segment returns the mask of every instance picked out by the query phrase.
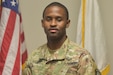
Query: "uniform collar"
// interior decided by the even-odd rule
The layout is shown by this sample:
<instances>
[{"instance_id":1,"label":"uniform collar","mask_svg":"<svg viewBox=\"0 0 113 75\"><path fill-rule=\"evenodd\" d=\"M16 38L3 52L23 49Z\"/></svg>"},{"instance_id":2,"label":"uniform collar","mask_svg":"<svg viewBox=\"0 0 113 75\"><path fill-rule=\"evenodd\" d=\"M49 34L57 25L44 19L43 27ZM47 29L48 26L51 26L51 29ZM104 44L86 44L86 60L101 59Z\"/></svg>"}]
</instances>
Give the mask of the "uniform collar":
<instances>
[{"instance_id":1,"label":"uniform collar","mask_svg":"<svg viewBox=\"0 0 113 75\"><path fill-rule=\"evenodd\" d=\"M60 60L65 59L67 52L68 48L69 40L67 37L66 39L60 48L56 50L51 50L51 49L47 47L47 44L46 46L46 50L44 56L44 57L47 61L56 60Z\"/></svg>"}]
</instances>

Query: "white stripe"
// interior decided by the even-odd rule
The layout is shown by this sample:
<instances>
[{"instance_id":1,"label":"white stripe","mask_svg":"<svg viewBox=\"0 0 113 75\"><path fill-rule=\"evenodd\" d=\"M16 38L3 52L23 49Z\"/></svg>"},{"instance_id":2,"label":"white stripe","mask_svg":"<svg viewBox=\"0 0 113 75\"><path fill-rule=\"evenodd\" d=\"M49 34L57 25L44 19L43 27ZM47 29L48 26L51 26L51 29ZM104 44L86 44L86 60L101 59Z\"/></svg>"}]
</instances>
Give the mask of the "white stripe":
<instances>
[{"instance_id":1,"label":"white stripe","mask_svg":"<svg viewBox=\"0 0 113 75\"><path fill-rule=\"evenodd\" d=\"M11 10L3 7L2 10L0 22L0 49L2 44L2 43L5 31L7 26L7 22L9 17L10 11ZM0 51L1 53L1 48Z\"/></svg>"},{"instance_id":2,"label":"white stripe","mask_svg":"<svg viewBox=\"0 0 113 75\"><path fill-rule=\"evenodd\" d=\"M78 19L77 31L76 36L77 36L76 39L76 44L77 42L80 46L82 39L82 18L81 20L82 16L82 11L81 13L82 9L81 11L82 7L80 7L80 9L79 13L80 11Z\"/></svg>"},{"instance_id":3,"label":"white stripe","mask_svg":"<svg viewBox=\"0 0 113 75\"><path fill-rule=\"evenodd\" d=\"M3 73L2 75L12 75L12 71L15 63L16 57L18 50L19 38L19 34L20 28L19 30L20 26L19 28L20 24L19 21L19 17L17 14L16 20L15 24L16 22L14 31L13 35L10 46L9 50L6 61L4 68Z\"/></svg>"},{"instance_id":4,"label":"white stripe","mask_svg":"<svg viewBox=\"0 0 113 75\"><path fill-rule=\"evenodd\" d=\"M22 54L26 51L26 45L24 40L22 44L21 42L21 46Z\"/></svg>"},{"instance_id":5,"label":"white stripe","mask_svg":"<svg viewBox=\"0 0 113 75\"><path fill-rule=\"evenodd\" d=\"M93 19L92 15L93 17L92 13L94 12L92 12L93 8L92 9L93 5L92 7L93 3L92 5L92 0L87 0L86 3L86 9L85 20L85 47L86 49L88 45L88 48L90 45L90 48L88 49L91 53L93 55L92 52L92 48L91 50L93 41L89 40L86 40L88 38L92 39L92 35L93 37L92 33L93 29L92 30L93 26L92 21L93 23L92 19L93 21L92 17ZM95 56L93 56L93 57L94 57Z\"/></svg>"},{"instance_id":6,"label":"white stripe","mask_svg":"<svg viewBox=\"0 0 113 75\"><path fill-rule=\"evenodd\" d=\"M96 62L99 69L101 70L105 67L107 63L106 58L106 49L105 40L103 28L100 16L98 2L97 4L97 0L92 0L94 1L90 0L89 0L87 5L88 5L87 8L90 8L85 11L90 12L86 14L86 18L87 16L86 21L86 29L85 33L86 31L85 38L86 38L85 41L85 48L87 48L94 58ZM101 52L101 56L100 58L100 54Z\"/></svg>"},{"instance_id":7,"label":"white stripe","mask_svg":"<svg viewBox=\"0 0 113 75\"><path fill-rule=\"evenodd\" d=\"M21 28L21 33L25 32L23 31L23 27L22 23L20 23L21 25L20 24Z\"/></svg>"},{"instance_id":8,"label":"white stripe","mask_svg":"<svg viewBox=\"0 0 113 75\"><path fill-rule=\"evenodd\" d=\"M26 51L26 47L25 38L23 42L21 42L21 46L22 54ZM22 22L20 23L21 25L20 24L21 27L21 34L24 32Z\"/></svg>"}]
</instances>

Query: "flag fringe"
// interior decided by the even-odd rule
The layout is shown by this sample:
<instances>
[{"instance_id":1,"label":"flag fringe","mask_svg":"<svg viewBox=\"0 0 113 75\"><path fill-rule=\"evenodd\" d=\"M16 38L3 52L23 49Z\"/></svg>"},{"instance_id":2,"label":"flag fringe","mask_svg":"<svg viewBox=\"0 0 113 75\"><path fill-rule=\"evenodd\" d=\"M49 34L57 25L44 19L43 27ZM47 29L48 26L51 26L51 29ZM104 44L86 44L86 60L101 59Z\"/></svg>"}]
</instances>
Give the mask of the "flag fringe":
<instances>
[{"instance_id":1,"label":"flag fringe","mask_svg":"<svg viewBox=\"0 0 113 75\"><path fill-rule=\"evenodd\" d=\"M107 65L101 72L102 75L108 75L108 74L110 70L110 65Z\"/></svg>"},{"instance_id":2,"label":"flag fringe","mask_svg":"<svg viewBox=\"0 0 113 75\"><path fill-rule=\"evenodd\" d=\"M81 30L82 34L82 46L84 49L84 45L85 35L85 16L86 4L86 0L82 0L82 32Z\"/></svg>"},{"instance_id":3,"label":"flag fringe","mask_svg":"<svg viewBox=\"0 0 113 75\"><path fill-rule=\"evenodd\" d=\"M23 63L22 66L22 70L26 69L25 68L25 63Z\"/></svg>"}]
</instances>

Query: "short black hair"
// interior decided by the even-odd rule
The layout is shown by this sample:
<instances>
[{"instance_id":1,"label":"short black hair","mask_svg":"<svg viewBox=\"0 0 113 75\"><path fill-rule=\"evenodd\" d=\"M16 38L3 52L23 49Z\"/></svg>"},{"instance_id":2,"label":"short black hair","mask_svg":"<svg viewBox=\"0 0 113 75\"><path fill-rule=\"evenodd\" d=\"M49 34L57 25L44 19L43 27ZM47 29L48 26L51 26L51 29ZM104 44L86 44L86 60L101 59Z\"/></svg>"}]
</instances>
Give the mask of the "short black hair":
<instances>
[{"instance_id":1,"label":"short black hair","mask_svg":"<svg viewBox=\"0 0 113 75\"><path fill-rule=\"evenodd\" d=\"M42 17L44 18L44 15L47 8L52 6L56 6L60 7L64 9L66 13L67 19L69 19L69 13L67 8L65 8L67 7L62 4L58 2L53 2L51 3L44 8L46 9L44 9Z\"/></svg>"}]
</instances>

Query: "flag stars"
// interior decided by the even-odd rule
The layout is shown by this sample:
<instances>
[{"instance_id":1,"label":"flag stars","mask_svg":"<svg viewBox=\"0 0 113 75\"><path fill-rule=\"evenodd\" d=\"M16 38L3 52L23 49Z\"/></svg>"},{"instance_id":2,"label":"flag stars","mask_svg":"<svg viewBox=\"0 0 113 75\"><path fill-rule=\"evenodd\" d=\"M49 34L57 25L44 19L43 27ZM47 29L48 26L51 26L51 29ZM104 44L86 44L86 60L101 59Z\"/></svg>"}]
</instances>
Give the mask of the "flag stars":
<instances>
[{"instance_id":1,"label":"flag stars","mask_svg":"<svg viewBox=\"0 0 113 75\"><path fill-rule=\"evenodd\" d=\"M17 5L15 4L17 3L13 0L11 2L12 7L13 6Z\"/></svg>"}]
</instances>

